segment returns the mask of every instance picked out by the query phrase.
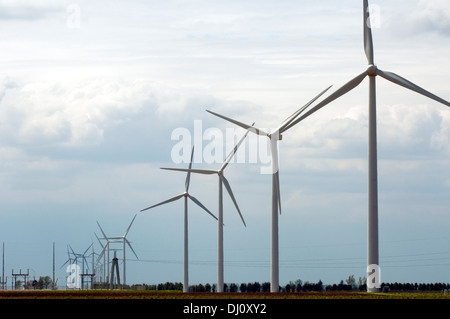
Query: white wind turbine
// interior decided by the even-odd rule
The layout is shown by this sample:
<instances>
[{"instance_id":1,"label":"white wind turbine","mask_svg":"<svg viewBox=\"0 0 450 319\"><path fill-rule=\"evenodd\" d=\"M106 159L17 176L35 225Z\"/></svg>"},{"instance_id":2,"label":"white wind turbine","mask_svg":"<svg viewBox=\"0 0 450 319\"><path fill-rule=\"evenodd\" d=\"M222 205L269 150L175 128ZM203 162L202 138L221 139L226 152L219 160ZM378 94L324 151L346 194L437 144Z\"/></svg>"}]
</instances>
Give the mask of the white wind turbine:
<instances>
[{"instance_id":1,"label":"white wind turbine","mask_svg":"<svg viewBox=\"0 0 450 319\"><path fill-rule=\"evenodd\" d=\"M104 237L107 241L107 242L98 258L99 259L101 258L103 254L107 251L108 257L108 266L109 264L109 256L110 244L113 243L122 243L123 245L123 284L125 287L126 283L126 245L128 245L137 259L139 259L133 248L130 243L126 237L134 221L137 216L137 214L136 213L130 224L126 230L124 234L125 235L114 237L107 237L103 230L98 222L97 223Z\"/></svg>"},{"instance_id":2,"label":"white wind turbine","mask_svg":"<svg viewBox=\"0 0 450 319\"><path fill-rule=\"evenodd\" d=\"M100 273L103 272L103 276L102 278L100 274L101 281L100 279L101 282L106 281L106 270L107 266L106 261L106 254L103 253L103 265L102 263L100 267L99 265L99 261L101 254L99 256L97 260L97 264L96 268L98 268L100 269ZM102 252L105 248L105 247L96 233L94 233L102 249Z\"/></svg>"},{"instance_id":3,"label":"white wind turbine","mask_svg":"<svg viewBox=\"0 0 450 319\"><path fill-rule=\"evenodd\" d=\"M82 266L81 269L83 275L85 272L85 264L87 268L88 271L89 269L89 265L86 259L86 254L88 251L93 245L93 242L84 252L83 254L77 253L75 253L75 252L71 246L69 244L69 247L72 252L73 256L75 256L75 263L77 263L78 259L79 258L80 258Z\"/></svg>"},{"instance_id":4,"label":"white wind turbine","mask_svg":"<svg viewBox=\"0 0 450 319\"><path fill-rule=\"evenodd\" d=\"M141 210L141 212L145 211L150 209L167 203L172 202L184 197L184 273L183 292L189 292L188 267L188 198L192 200L196 204L217 220L217 217L210 212L201 202L191 195L189 194L190 176L190 172L188 172L185 183L185 192L181 194L171 198L167 200ZM194 153L194 146L191 152L191 161L190 159L189 170L192 166L193 157Z\"/></svg>"},{"instance_id":5,"label":"white wind turbine","mask_svg":"<svg viewBox=\"0 0 450 319\"><path fill-rule=\"evenodd\" d=\"M368 68L362 73L348 82L310 110L290 124L287 128L291 127L334 100L347 93L359 85L367 75L369 78L369 114L368 169L368 244L367 267L367 281L368 291L378 291L379 289L373 285L380 282L379 272L378 239L378 203L377 168L377 146L376 113L376 76L380 76L396 84L404 87L432 99L445 105L450 106L449 102L429 92L406 79L396 74L380 70L374 63L374 52L370 19L370 14L367 0L363 0L364 47L368 63Z\"/></svg>"},{"instance_id":6,"label":"white wind turbine","mask_svg":"<svg viewBox=\"0 0 450 319\"><path fill-rule=\"evenodd\" d=\"M278 209L281 215L280 185L279 180L278 151L278 141L282 139L282 134L291 126L289 126L305 109L313 103L328 90L332 86L330 86L301 108L295 112L284 121L272 133L268 133L262 130L227 117L207 110L210 113L237 125L258 135L266 136L270 139L270 143L272 162L272 205L271 254L271 277L270 286L271 292L279 292L279 259L278 226Z\"/></svg>"},{"instance_id":7,"label":"white wind turbine","mask_svg":"<svg viewBox=\"0 0 450 319\"><path fill-rule=\"evenodd\" d=\"M224 170L227 166L233 157L240 145L244 140L248 134L248 129L245 134L235 146L223 163L219 170L193 169L161 168L166 170L183 171L183 172L203 174L210 175L217 174L219 178L219 195L218 199L219 203L218 212L219 210L218 217L218 277L217 292L223 292L224 284L224 263L223 240L223 187L224 185L237 210L243 222L244 226L246 226L246 224L232 191L231 187L228 181L224 175Z\"/></svg>"},{"instance_id":8,"label":"white wind turbine","mask_svg":"<svg viewBox=\"0 0 450 319\"><path fill-rule=\"evenodd\" d=\"M84 252L83 254L79 253L76 253L70 245L67 246L68 259L61 267L61 268L65 266L67 264L72 265L76 265L78 266L80 271L80 275L85 273L85 267L86 265L88 271L89 269L89 265L86 259L86 254L88 251L93 245L93 242ZM84 284L82 278L81 280L81 289L85 288L84 287ZM81 268L79 264L79 263L81 263ZM73 258L70 256L73 255Z\"/></svg>"},{"instance_id":9,"label":"white wind turbine","mask_svg":"<svg viewBox=\"0 0 450 319\"><path fill-rule=\"evenodd\" d=\"M105 245L101 244L100 239L97 237L102 248L102 250L97 259L98 264L101 259L103 256L103 266L104 278L105 282L109 282L109 275L110 255L110 244L113 243L118 243L118 241L112 241L108 238L103 230L100 225L98 221L97 220L97 225L98 225L103 235L103 238L100 238L106 240L106 244ZM105 255L106 257L106 263L105 260Z\"/></svg>"}]
</instances>

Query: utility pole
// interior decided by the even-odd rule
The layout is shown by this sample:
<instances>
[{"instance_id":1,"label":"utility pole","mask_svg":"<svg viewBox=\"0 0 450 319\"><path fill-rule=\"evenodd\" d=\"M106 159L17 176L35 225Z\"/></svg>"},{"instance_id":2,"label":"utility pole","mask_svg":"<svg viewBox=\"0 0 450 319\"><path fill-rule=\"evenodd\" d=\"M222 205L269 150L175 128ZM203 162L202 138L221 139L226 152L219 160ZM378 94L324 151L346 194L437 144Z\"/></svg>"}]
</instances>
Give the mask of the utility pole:
<instances>
[{"instance_id":1,"label":"utility pole","mask_svg":"<svg viewBox=\"0 0 450 319\"><path fill-rule=\"evenodd\" d=\"M4 260L4 249L5 245L3 241L3 245L2 260L2 272L1 283L2 289L5 289L6 285L6 283L4 275L4 265L5 267Z\"/></svg>"},{"instance_id":2,"label":"utility pole","mask_svg":"<svg viewBox=\"0 0 450 319\"><path fill-rule=\"evenodd\" d=\"M53 241L53 272L52 285L52 289L53 289L57 288L55 286L55 244Z\"/></svg>"}]
</instances>

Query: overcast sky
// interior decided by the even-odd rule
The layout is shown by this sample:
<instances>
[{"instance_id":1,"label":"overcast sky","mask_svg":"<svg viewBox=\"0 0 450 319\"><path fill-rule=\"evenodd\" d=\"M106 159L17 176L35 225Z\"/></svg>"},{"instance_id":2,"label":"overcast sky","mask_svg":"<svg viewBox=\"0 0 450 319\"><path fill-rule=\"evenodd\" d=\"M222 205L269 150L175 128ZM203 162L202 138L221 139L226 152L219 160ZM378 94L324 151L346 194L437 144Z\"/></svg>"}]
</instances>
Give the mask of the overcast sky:
<instances>
[{"instance_id":1,"label":"overcast sky","mask_svg":"<svg viewBox=\"0 0 450 319\"><path fill-rule=\"evenodd\" d=\"M363 50L362 0L330 1L207 1L203 0L163 1L0 1L0 241L5 243L5 272L29 269L32 276L52 275L52 242L56 245L57 284L64 285L68 245L81 253L94 241L96 254L101 249L94 234L101 236L97 220L109 237L122 235L136 212L184 192L185 173L162 171L159 167L188 167L174 160L173 149L179 141L174 132L188 132L203 145L196 149L196 168L220 168L220 162L207 161L209 133L223 132L224 141L223 158L230 140L225 138L227 129L239 135L244 132L206 112L206 108L262 128L272 128L331 84L331 92L365 70L368 64ZM280 144L280 169L282 212L280 219L280 285L298 279L312 282L337 283L351 275L365 277L367 212L367 125L368 80L285 133ZM382 282L450 282L450 234L450 108L377 77L380 261ZM445 0L371 1L376 64L383 70L394 72L450 101L450 3ZM244 227L228 196L224 193L225 219L225 282L270 282L270 252L271 176L261 173L265 152L253 163L246 143L244 157L227 167L226 174L247 223ZM183 280L183 204L181 200L139 214L128 235L140 262L127 250L127 283L152 283ZM217 222L193 204L189 202L190 283L217 283ZM217 176L191 176L191 193L217 215Z\"/></svg>"}]
</instances>

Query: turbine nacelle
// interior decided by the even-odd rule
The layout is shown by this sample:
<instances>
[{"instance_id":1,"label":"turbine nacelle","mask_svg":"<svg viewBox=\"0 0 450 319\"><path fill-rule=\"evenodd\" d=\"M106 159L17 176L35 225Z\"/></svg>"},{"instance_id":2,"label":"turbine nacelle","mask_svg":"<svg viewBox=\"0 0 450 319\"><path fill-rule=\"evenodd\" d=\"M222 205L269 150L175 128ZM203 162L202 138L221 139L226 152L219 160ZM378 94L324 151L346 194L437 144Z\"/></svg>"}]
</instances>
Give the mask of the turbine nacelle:
<instances>
[{"instance_id":1,"label":"turbine nacelle","mask_svg":"<svg viewBox=\"0 0 450 319\"><path fill-rule=\"evenodd\" d=\"M282 139L282 135L278 129L276 132L268 134L266 135L270 138L269 139L276 141L281 141Z\"/></svg>"},{"instance_id":2,"label":"turbine nacelle","mask_svg":"<svg viewBox=\"0 0 450 319\"><path fill-rule=\"evenodd\" d=\"M370 76L376 76L378 72L376 71L378 71L377 66L376 66L372 64L370 64L367 69L367 75Z\"/></svg>"}]
</instances>

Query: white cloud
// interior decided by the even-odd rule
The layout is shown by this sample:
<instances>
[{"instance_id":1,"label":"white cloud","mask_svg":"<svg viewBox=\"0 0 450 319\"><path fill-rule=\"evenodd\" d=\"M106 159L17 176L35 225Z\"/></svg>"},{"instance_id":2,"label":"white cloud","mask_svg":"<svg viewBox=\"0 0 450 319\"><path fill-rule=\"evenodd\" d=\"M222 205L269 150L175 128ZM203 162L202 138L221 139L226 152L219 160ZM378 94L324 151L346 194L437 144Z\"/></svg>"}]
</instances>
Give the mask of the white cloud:
<instances>
[{"instance_id":1,"label":"white cloud","mask_svg":"<svg viewBox=\"0 0 450 319\"><path fill-rule=\"evenodd\" d=\"M54 13L60 13L65 11L65 5L61 1L51 0L0 0L0 20L8 19L17 20L30 20L43 19Z\"/></svg>"},{"instance_id":2,"label":"white cloud","mask_svg":"<svg viewBox=\"0 0 450 319\"><path fill-rule=\"evenodd\" d=\"M448 136L448 132L450 128L450 123L448 119L448 109L439 105L391 105L379 107L379 137L381 148L385 150L385 155L389 157L394 157L398 156L403 157L413 154L420 154L419 157L428 154L432 154L435 156L439 154L444 155L449 152Z\"/></svg>"},{"instance_id":3,"label":"white cloud","mask_svg":"<svg viewBox=\"0 0 450 319\"><path fill-rule=\"evenodd\" d=\"M26 158L26 154L25 153L21 148L10 146L2 146L4 147L0 147L0 165L4 171L4 172L8 172L10 169L14 167L16 163L20 163L22 160Z\"/></svg>"},{"instance_id":4,"label":"white cloud","mask_svg":"<svg viewBox=\"0 0 450 319\"><path fill-rule=\"evenodd\" d=\"M6 125L2 126L3 135L20 144L49 144L70 146L97 145L103 143L105 130L122 125L140 116L148 116L148 134L155 133L154 128L163 126L161 120L171 123L176 123L186 119L188 114L194 109L204 112L202 101L211 100L205 95L196 95L180 88L175 88L153 81L141 79L111 79L101 78L76 81L50 81L32 82L12 88L3 88L3 98L0 102L0 111L2 122Z\"/></svg>"},{"instance_id":5,"label":"white cloud","mask_svg":"<svg viewBox=\"0 0 450 319\"><path fill-rule=\"evenodd\" d=\"M450 36L450 5L448 1L444 0L419 0L415 4L411 5L408 1L408 5L404 4L394 15L391 15L391 19L389 23L392 27L390 29L394 32L401 35L411 37L418 36L422 37L425 36L434 35L446 37Z\"/></svg>"},{"instance_id":6,"label":"white cloud","mask_svg":"<svg viewBox=\"0 0 450 319\"><path fill-rule=\"evenodd\" d=\"M414 26L415 30L423 32L425 31L430 32L436 32L447 37L450 36L450 5L448 1L442 0L420 0L418 6L416 10L414 19L415 21Z\"/></svg>"}]
</instances>

